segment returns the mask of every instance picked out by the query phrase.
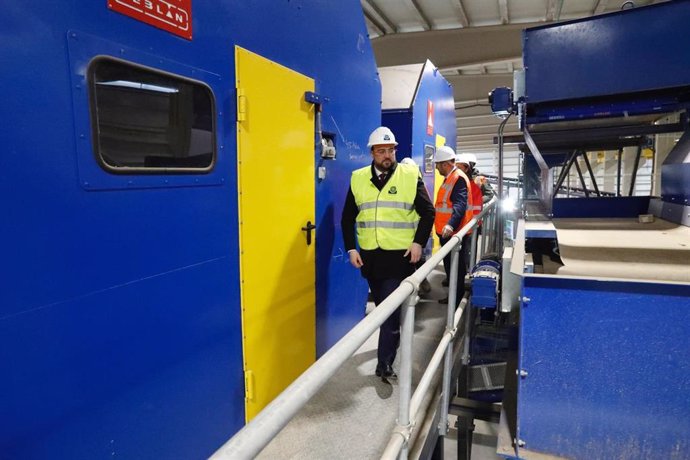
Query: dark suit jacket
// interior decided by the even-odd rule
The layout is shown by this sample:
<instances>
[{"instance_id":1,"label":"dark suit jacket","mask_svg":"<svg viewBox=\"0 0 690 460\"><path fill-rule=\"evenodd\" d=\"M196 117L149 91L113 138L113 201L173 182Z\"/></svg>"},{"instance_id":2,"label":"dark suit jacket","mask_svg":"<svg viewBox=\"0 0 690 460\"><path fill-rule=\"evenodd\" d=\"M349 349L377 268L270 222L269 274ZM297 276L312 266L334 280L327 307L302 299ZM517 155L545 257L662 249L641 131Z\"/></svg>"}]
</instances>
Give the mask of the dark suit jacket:
<instances>
[{"instance_id":1,"label":"dark suit jacket","mask_svg":"<svg viewBox=\"0 0 690 460\"><path fill-rule=\"evenodd\" d=\"M414 264L409 264L409 257L403 258L404 250L384 250L379 248L372 250L359 250L364 264L361 269L362 276L371 279L385 279L392 278L401 280L410 275L415 269ZM435 211L421 177L417 181L417 190L414 202L415 209L420 216L420 220L413 241L424 247L428 240L433 226ZM349 187L341 219L341 225L346 250L356 249L356 233L355 226L356 218L359 212L351 189ZM372 182L380 191L393 173L388 174L386 181L381 185L374 173L373 162L371 166Z\"/></svg>"}]
</instances>

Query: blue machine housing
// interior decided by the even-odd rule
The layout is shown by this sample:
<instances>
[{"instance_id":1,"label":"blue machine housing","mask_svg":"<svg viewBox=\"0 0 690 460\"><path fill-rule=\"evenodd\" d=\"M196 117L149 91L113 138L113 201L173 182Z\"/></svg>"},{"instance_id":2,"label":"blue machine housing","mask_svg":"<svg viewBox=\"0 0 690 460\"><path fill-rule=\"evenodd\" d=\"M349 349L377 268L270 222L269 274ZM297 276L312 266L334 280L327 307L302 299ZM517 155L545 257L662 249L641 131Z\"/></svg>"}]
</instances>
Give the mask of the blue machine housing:
<instances>
[{"instance_id":1,"label":"blue machine housing","mask_svg":"<svg viewBox=\"0 0 690 460\"><path fill-rule=\"evenodd\" d=\"M643 459L652 458L687 458L690 435L690 365L685 344L690 334L690 286L683 283L523 273L522 277L515 420L514 451L517 458L535 458L535 454L574 459L609 458ZM625 142L612 119L640 114L660 114L687 110L690 84L690 52L684 36L690 16L690 1L680 0L631 10L526 30L524 37L524 59L526 71L526 125L531 133L540 133L540 124L566 120L590 120L585 124L563 124L559 136L580 128L581 138L571 137L571 150L586 149L577 143L599 128L610 128L608 141ZM559 218L634 218L650 209L650 197L587 198L583 199L553 199L552 214ZM662 199L683 201L690 193L688 167L681 147L662 169ZM630 134L650 133L633 119Z\"/></svg>"},{"instance_id":2,"label":"blue machine housing","mask_svg":"<svg viewBox=\"0 0 690 460\"><path fill-rule=\"evenodd\" d=\"M626 95L627 100L641 99L637 93L653 92L658 95L663 89L687 87L690 80L690 50L686 45L685 29L690 19L690 0L678 0L640 8L571 21L527 29L523 35L523 56L526 78L526 99L530 105L552 101L579 100L601 97L610 98L614 95ZM561 105L572 107L572 103Z\"/></svg>"},{"instance_id":3,"label":"blue machine housing","mask_svg":"<svg viewBox=\"0 0 690 460\"><path fill-rule=\"evenodd\" d=\"M317 354L322 354L362 317L367 290L358 272L348 265L338 222L352 170L370 162L365 137L380 121L380 84L358 1L318 2L206 2L193 1L193 40L186 40L108 9L106 2L8 1L0 21L3 98L0 196L5 219L0 231L4 247L3 289L0 295L0 450L2 458L206 458L244 424L244 391L240 316L235 105L235 43L315 79L317 92L329 100L323 104L323 131L336 133L337 161L316 159L317 167L328 161L327 180L316 180L317 250ZM212 171L205 175L110 175L98 168L93 158L88 103L83 78L84 63L99 55L110 56L203 82L212 90L215 99L217 160ZM315 34L315 24L329 24L328 34Z\"/></svg>"},{"instance_id":4,"label":"blue machine housing","mask_svg":"<svg viewBox=\"0 0 690 460\"><path fill-rule=\"evenodd\" d=\"M433 200L435 170L435 165L431 162L431 168L425 166L425 148L430 147L435 152L437 136L442 136L445 140L445 144L455 149L457 132L453 90L451 86L434 65L428 59L424 64L418 78L409 106L396 108L384 109L382 113L382 124L392 129L399 144L397 156L398 162L407 156L411 158L421 167L425 184ZM427 129L428 117L427 107L430 101L433 106L433 128L430 135Z\"/></svg>"},{"instance_id":5,"label":"blue machine housing","mask_svg":"<svg viewBox=\"0 0 690 460\"><path fill-rule=\"evenodd\" d=\"M491 260L482 260L475 265L471 273L471 282L472 292L470 301L472 306L476 308L488 308L495 309L497 305L498 299L501 267L498 262Z\"/></svg>"},{"instance_id":6,"label":"blue machine housing","mask_svg":"<svg viewBox=\"0 0 690 460\"><path fill-rule=\"evenodd\" d=\"M523 279L523 299L530 299L521 305L519 367L525 376L519 379L517 413L518 439L524 442L524 451L519 458L530 458L528 452L537 452L577 459L608 458L642 459L659 458L684 458L690 447L690 419L686 413L690 403L690 365L685 344L690 333L690 285L614 281L525 275Z\"/></svg>"}]
</instances>

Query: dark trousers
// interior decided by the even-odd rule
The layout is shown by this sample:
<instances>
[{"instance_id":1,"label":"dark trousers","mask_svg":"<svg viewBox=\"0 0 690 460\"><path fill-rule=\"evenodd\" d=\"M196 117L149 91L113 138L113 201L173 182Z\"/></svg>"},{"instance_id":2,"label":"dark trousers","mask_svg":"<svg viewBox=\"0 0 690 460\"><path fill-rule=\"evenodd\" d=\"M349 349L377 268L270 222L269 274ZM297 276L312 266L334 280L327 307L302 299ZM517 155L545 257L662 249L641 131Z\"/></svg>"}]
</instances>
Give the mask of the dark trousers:
<instances>
[{"instance_id":1,"label":"dark trousers","mask_svg":"<svg viewBox=\"0 0 690 460\"><path fill-rule=\"evenodd\" d=\"M395 359L400 340L400 321L401 309L399 308L380 326L378 346L378 361L377 368L381 369L386 365L392 365ZM374 303L378 305L400 285L401 279L394 279L368 279L368 281Z\"/></svg>"},{"instance_id":2,"label":"dark trousers","mask_svg":"<svg viewBox=\"0 0 690 460\"><path fill-rule=\"evenodd\" d=\"M468 249L463 238L463 243L459 253L458 269L456 303L460 301L464 295L465 289L464 279L467 272L466 263L466 258L465 254L468 250ZM444 268L450 284L451 260L452 251L443 260ZM441 246L445 245L451 238L446 239L439 236L439 239Z\"/></svg>"}]
</instances>

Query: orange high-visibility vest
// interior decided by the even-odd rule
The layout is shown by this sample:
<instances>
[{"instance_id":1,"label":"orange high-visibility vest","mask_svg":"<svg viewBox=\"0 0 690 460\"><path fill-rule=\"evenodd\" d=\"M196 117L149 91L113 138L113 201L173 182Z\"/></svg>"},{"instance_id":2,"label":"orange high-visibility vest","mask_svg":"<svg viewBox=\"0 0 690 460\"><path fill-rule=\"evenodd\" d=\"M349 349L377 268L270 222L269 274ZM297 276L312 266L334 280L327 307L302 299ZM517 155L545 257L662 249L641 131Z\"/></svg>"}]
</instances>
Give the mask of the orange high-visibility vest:
<instances>
[{"instance_id":1,"label":"orange high-visibility vest","mask_svg":"<svg viewBox=\"0 0 690 460\"><path fill-rule=\"evenodd\" d=\"M454 235L473 218L473 197L471 191L470 179L460 170L456 168L445 178L443 183L439 189L435 205L436 214L435 221L435 229L437 234L441 234L444 226L448 224L453 211L452 204L450 197L452 191L457 181L462 177L467 187L467 193L468 201L465 213L461 222L454 230Z\"/></svg>"},{"instance_id":2,"label":"orange high-visibility vest","mask_svg":"<svg viewBox=\"0 0 690 460\"><path fill-rule=\"evenodd\" d=\"M473 212L473 216L479 214L483 208L483 195L480 187L476 183L475 181L470 181L472 200L473 205L470 207ZM470 208L469 203L468 204L468 208Z\"/></svg>"}]
</instances>

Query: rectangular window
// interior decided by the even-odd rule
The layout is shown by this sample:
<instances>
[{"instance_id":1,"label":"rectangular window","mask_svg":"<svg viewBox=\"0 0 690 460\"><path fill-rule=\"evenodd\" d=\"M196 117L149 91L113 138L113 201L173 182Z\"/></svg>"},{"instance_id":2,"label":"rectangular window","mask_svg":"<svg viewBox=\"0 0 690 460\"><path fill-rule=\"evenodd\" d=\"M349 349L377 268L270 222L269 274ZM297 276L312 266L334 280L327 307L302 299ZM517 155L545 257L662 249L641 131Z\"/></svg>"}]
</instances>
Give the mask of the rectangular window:
<instances>
[{"instance_id":1,"label":"rectangular window","mask_svg":"<svg viewBox=\"0 0 690 460\"><path fill-rule=\"evenodd\" d=\"M215 155L215 112L212 92L208 86L199 82L110 58L100 57L92 61L89 68L89 77L92 123L95 155L100 165L109 172L130 174L197 173L210 171L214 165Z\"/></svg>"},{"instance_id":2,"label":"rectangular window","mask_svg":"<svg viewBox=\"0 0 690 460\"><path fill-rule=\"evenodd\" d=\"M435 168L434 159L435 148L431 145L424 145L424 159L423 157L424 164L424 173L426 174L433 173Z\"/></svg>"}]
</instances>

